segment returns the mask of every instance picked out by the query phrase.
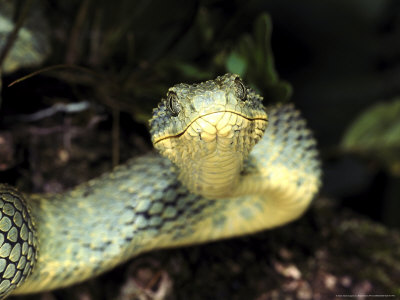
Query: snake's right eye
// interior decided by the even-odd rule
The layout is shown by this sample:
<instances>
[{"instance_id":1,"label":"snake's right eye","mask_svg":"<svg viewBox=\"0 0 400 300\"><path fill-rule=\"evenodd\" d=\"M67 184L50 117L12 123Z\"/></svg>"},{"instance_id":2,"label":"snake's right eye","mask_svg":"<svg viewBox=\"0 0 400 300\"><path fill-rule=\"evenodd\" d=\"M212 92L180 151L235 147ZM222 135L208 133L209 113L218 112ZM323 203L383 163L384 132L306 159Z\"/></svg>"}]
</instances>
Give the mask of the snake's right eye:
<instances>
[{"instance_id":1,"label":"snake's right eye","mask_svg":"<svg viewBox=\"0 0 400 300\"><path fill-rule=\"evenodd\" d=\"M181 110L181 107L178 101L178 97L176 93L171 91L167 95L167 107L173 116L177 116Z\"/></svg>"},{"instance_id":2,"label":"snake's right eye","mask_svg":"<svg viewBox=\"0 0 400 300\"><path fill-rule=\"evenodd\" d=\"M247 96L247 90L245 86L239 77L237 77L234 82L235 86L235 90L237 97L243 101L245 101Z\"/></svg>"}]
</instances>

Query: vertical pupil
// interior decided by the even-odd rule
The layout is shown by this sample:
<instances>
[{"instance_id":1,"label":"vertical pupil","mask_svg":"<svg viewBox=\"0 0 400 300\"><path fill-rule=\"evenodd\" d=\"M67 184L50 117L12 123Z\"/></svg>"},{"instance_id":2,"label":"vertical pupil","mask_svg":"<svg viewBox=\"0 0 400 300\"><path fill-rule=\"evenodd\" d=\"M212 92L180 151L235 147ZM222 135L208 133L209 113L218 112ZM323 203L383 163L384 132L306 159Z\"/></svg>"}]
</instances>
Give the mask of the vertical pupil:
<instances>
[{"instance_id":1,"label":"vertical pupil","mask_svg":"<svg viewBox=\"0 0 400 300\"><path fill-rule=\"evenodd\" d=\"M168 104L169 110L170 110L172 114L176 116L179 112L179 106L177 106L176 99L176 94L171 92L168 96Z\"/></svg>"},{"instance_id":2,"label":"vertical pupil","mask_svg":"<svg viewBox=\"0 0 400 300\"><path fill-rule=\"evenodd\" d=\"M237 78L236 77L235 82L236 87L237 95L241 100L245 100L246 96L246 89L243 84L239 78Z\"/></svg>"}]
</instances>

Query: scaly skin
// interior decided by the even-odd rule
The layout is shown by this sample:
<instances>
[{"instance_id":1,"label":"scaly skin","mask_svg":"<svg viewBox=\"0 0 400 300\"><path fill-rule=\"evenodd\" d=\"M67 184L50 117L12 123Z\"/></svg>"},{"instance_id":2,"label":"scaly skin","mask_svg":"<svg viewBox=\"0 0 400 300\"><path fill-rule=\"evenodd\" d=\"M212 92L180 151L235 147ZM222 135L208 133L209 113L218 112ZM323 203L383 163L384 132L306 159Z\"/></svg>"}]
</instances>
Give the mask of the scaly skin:
<instances>
[{"instance_id":1,"label":"scaly skin","mask_svg":"<svg viewBox=\"0 0 400 300\"><path fill-rule=\"evenodd\" d=\"M175 85L156 110L150 123L153 142L160 151L175 160L178 167L168 159L155 154L136 158L109 173L81 185L66 193L54 195L29 195L26 202L20 193L10 186L0 184L0 242L0 297L5 298L9 293L18 294L45 291L77 283L99 274L143 252L154 249L193 244L251 233L284 224L298 218L306 209L320 186L320 169L314 140L304 121L292 106L278 106L267 109L269 124L264 136L251 151L252 146L260 139L267 122L267 116L261 104L262 98L249 89L244 89L238 76L229 74L199 85ZM181 171L177 156L187 162L182 168L192 165L198 169ZM170 144L185 139L182 147L170 148ZM220 154L227 159L228 164L221 164L217 158ZM189 162L205 158L202 165ZM191 147L196 154L191 155L187 147ZM200 151L209 151L203 158ZM222 199L210 198L210 194L215 196ZM37 239L38 251L34 251ZM184 151L176 155L173 151ZM223 180L227 175L231 180Z\"/></svg>"}]
</instances>

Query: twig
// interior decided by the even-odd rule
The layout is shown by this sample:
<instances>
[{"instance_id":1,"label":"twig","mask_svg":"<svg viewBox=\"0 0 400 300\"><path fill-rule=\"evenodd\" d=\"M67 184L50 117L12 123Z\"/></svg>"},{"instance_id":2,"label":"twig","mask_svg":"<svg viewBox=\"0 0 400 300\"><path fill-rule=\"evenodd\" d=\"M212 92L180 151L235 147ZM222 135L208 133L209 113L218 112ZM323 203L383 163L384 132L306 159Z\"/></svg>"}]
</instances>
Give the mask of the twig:
<instances>
[{"instance_id":1,"label":"twig","mask_svg":"<svg viewBox=\"0 0 400 300\"><path fill-rule=\"evenodd\" d=\"M112 150L112 160L113 166L114 166L118 165L119 161L119 147L120 149L119 143L120 133L119 129L120 123L120 110L116 108L113 108L113 114L112 135L112 145L113 143Z\"/></svg>"},{"instance_id":2,"label":"twig","mask_svg":"<svg viewBox=\"0 0 400 300\"><path fill-rule=\"evenodd\" d=\"M96 7L94 14L93 24L92 29L92 33L90 41L90 46L89 65L94 66L98 65L100 63L103 56L103 52L104 52L101 46L101 41L102 35L101 28L101 24L103 17L103 11L99 9Z\"/></svg>"},{"instance_id":3,"label":"twig","mask_svg":"<svg viewBox=\"0 0 400 300\"><path fill-rule=\"evenodd\" d=\"M67 104L61 103L57 103L52 106L42 110L36 112L31 114L20 115L7 119L9 120L25 122L32 122L49 117L59 112L72 113L80 112L88 109L90 105L88 101L82 101L80 102Z\"/></svg>"},{"instance_id":4,"label":"twig","mask_svg":"<svg viewBox=\"0 0 400 300\"><path fill-rule=\"evenodd\" d=\"M33 72L14 81L7 86L10 87L16 84L39 74L57 69L66 68L76 69L77 70L89 73L98 77L102 77L100 75L90 69L76 65L70 64L58 64L60 65L56 65L40 69L40 70Z\"/></svg>"},{"instance_id":5,"label":"twig","mask_svg":"<svg viewBox=\"0 0 400 300\"><path fill-rule=\"evenodd\" d=\"M70 37L68 45L68 48L66 52L66 62L70 64L75 62L77 58L77 51L82 47L78 47L78 44L81 31L82 33L82 28L86 19L91 0L87 0L83 1L79 9L79 11L74 23Z\"/></svg>"}]
</instances>

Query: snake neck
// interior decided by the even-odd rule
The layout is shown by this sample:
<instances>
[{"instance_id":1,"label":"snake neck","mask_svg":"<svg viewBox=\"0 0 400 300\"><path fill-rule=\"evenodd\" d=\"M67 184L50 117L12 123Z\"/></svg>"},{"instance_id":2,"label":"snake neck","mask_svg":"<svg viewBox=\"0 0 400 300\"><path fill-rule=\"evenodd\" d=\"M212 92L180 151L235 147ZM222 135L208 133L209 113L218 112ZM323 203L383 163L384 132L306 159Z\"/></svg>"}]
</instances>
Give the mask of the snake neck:
<instances>
[{"instance_id":1,"label":"snake neck","mask_svg":"<svg viewBox=\"0 0 400 300\"><path fill-rule=\"evenodd\" d=\"M231 139L224 137L220 137L215 143L214 145L208 145L215 149L209 153L202 155L201 150L197 150L193 155L193 159L188 160L184 167L180 167L179 180L191 191L196 194L202 195L208 198L220 198L229 197L239 183L240 173L243 166L243 155L232 151Z\"/></svg>"}]
</instances>

